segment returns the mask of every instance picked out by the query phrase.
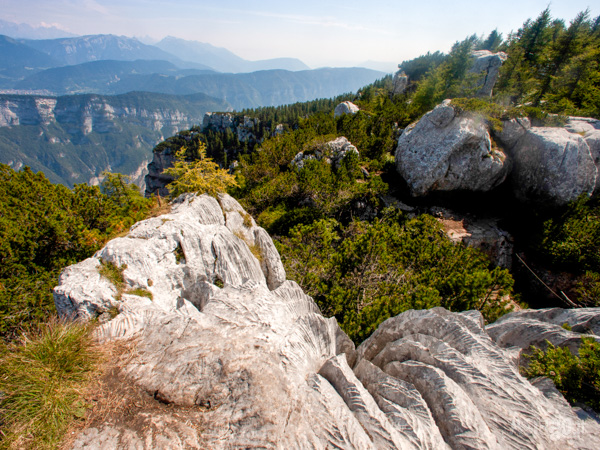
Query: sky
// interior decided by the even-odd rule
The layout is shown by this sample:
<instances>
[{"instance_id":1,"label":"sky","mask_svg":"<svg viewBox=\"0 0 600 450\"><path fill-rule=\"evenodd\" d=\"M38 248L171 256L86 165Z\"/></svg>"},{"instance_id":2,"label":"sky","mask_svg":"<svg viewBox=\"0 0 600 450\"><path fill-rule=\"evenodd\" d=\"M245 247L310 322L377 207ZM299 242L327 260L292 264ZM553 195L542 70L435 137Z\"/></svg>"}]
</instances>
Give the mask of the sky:
<instances>
[{"instance_id":1,"label":"sky","mask_svg":"<svg viewBox=\"0 0 600 450\"><path fill-rule=\"evenodd\" d=\"M0 0L0 19L35 26L54 26L78 35L97 34L115 34L157 41L168 35L203 42L227 49L246 59L255 60L282 57L297 57L311 67L359 65L367 61L389 62L391 72L397 64L430 51L448 52L453 44L473 34L486 35L496 28L505 36L512 31L517 31L527 18L536 18L549 4L552 17L570 22L579 12L589 8L591 17L600 16L600 2L587 0L504 0L489 2L466 0L361 0L263 0L225 0L220 2L212 0Z\"/></svg>"}]
</instances>

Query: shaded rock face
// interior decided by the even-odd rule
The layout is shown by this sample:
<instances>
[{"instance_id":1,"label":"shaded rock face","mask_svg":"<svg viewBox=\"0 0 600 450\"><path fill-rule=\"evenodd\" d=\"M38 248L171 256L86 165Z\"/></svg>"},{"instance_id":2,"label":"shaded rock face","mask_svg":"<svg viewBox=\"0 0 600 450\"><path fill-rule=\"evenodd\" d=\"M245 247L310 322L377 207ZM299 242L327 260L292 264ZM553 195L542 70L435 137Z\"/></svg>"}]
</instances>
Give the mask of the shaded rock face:
<instances>
[{"instance_id":1,"label":"shaded rock face","mask_svg":"<svg viewBox=\"0 0 600 450\"><path fill-rule=\"evenodd\" d=\"M65 269L53 294L60 315L89 318L110 307L118 307L120 314L96 330L100 340L131 339L136 349L120 366L122 376L153 395L158 401L187 409L180 415L140 410L118 424L108 415L105 423L79 432L72 448L155 448L164 444L170 448L391 448L424 449L462 448L527 449L600 448L599 424L580 419L559 394L547 395L520 376L511 353L497 346L483 329L483 319L477 311L458 314L439 308L428 311L409 311L384 322L357 350L333 318L324 318L311 298L305 295L296 283L287 280L271 239L249 218L233 198L223 195L218 200L205 196L180 196L169 214L137 223L128 236L111 241L92 258ZM123 273L126 289L119 299L115 287L97 272L102 261L128 265ZM153 293L153 300L126 292L131 288L143 288ZM141 420L149 426L138 427Z\"/></svg>"},{"instance_id":2,"label":"shaded rock face","mask_svg":"<svg viewBox=\"0 0 600 450\"><path fill-rule=\"evenodd\" d=\"M503 52L493 53L487 50L478 50L480 51L475 51L471 54L474 59L473 63L470 69L471 73L481 74L482 77L479 83L480 85L477 95L481 97L491 97L493 89L498 78L500 67L507 58L507 54Z\"/></svg>"},{"instance_id":3,"label":"shaded rock face","mask_svg":"<svg viewBox=\"0 0 600 450\"><path fill-rule=\"evenodd\" d=\"M337 105L335 109L334 110L334 118L336 118L342 115L349 114L354 114L358 112L359 110L358 106L348 100Z\"/></svg>"},{"instance_id":4,"label":"shaded rock face","mask_svg":"<svg viewBox=\"0 0 600 450\"><path fill-rule=\"evenodd\" d=\"M408 85L408 77L403 71L399 70L399 71L395 73L393 80L393 94L396 95L404 93Z\"/></svg>"},{"instance_id":5,"label":"shaded rock face","mask_svg":"<svg viewBox=\"0 0 600 450\"><path fill-rule=\"evenodd\" d=\"M494 219L475 219L457 214L447 210L432 211L437 220L441 223L447 236L455 243L462 243L480 250L487 254L493 264L500 267L509 269L512 267L513 249L513 238L509 233L498 226L498 221Z\"/></svg>"},{"instance_id":6,"label":"shaded rock face","mask_svg":"<svg viewBox=\"0 0 600 450\"><path fill-rule=\"evenodd\" d=\"M175 179L171 176L163 173L165 169L173 167L175 160L175 155L169 147L161 151L154 151L152 160L147 167L147 173L145 176L145 196L149 198L152 194L156 194L162 197L169 197L169 191L166 186Z\"/></svg>"},{"instance_id":7,"label":"shaded rock face","mask_svg":"<svg viewBox=\"0 0 600 450\"><path fill-rule=\"evenodd\" d=\"M458 115L448 100L426 114L415 124L409 126L399 138L395 156L397 170L409 186L413 196L422 196L434 191L451 191L455 190L488 191L503 182L508 172L508 167L505 154L499 149L493 148L489 132L483 121L469 114Z\"/></svg>"},{"instance_id":8,"label":"shaded rock face","mask_svg":"<svg viewBox=\"0 0 600 450\"><path fill-rule=\"evenodd\" d=\"M514 120L505 123L506 127L498 136L513 164L511 179L512 188L517 198L523 201L542 203L547 202L554 205L563 205L574 200L581 195L592 195L596 186L597 174L598 170L588 142L578 133L571 132L566 128L542 127L530 127L529 122L524 119ZM589 143L596 146L597 135L595 130L588 135Z\"/></svg>"}]
</instances>

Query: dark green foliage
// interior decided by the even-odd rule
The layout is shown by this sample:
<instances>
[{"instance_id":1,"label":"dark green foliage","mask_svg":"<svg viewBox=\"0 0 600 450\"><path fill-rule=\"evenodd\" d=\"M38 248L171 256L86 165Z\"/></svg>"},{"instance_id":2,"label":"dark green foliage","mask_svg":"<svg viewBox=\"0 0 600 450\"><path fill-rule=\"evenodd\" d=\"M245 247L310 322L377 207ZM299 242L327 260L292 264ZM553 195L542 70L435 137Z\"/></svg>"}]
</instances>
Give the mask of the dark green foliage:
<instances>
[{"instance_id":1,"label":"dark green foliage","mask_svg":"<svg viewBox=\"0 0 600 450\"><path fill-rule=\"evenodd\" d=\"M52 184L42 173L35 174L28 167L18 173L4 165L0 165L0 336L10 338L20 329L47 317L54 309L51 289L56 285L58 274L62 268L92 255L108 237L125 229L145 216L152 204L151 200L144 199L137 190L126 183L122 175L108 175L100 187L79 185L72 191L61 185Z\"/></svg>"},{"instance_id":2,"label":"dark green foliage","mask_svg":"<svg viewBox=\"0 0 600 450\"><path fill-rule=\"evenodd\" d=\"M598 198L590 199L584 196L576 201L569 204L561 214L556 214L551 218L546 220L540 228L542 230L532 250L552 268L572 273L576 281L575 293L578 297L572 299L584 305L591 306L598 306L600 301L600 202Z\"/></svg>"},{"instance_id":3,"label":"dark green foliage","mask_svg":"<svg viewBox=\"0 0 600 450\"><path fill-rule=\"evenodd\" d=\"M429 52L425 55L420 56L411 60L401 62L403 63L398 67L409 77L409 81L414 82L420 81L426 74L435 69L444 61L447 56L437 50L434 54Z\"/></svg>"},{"instance_id":4,"label":"dark green foliage","mask_svg":"<svg viewBox=\"0 0 600 450\"><path fill-rule=\"evenodd\" d=\"M563 214L545 222L542 240L540 244L540 249L551 262L559 266L582 272L587 270L600 271L600 204L598 198L590 199L584 196L569 205Z\"/></svg>"},{"instance_id":5,"label":"dark green foliage","mask_svg":"<svg viewBox=\"0 0 600 450\"><path fill-rule=\"evenodd\" d=\"M351 338L358 343L370 335L382 321L409 309L419 309L442 306L455 311L480 308L487 320L492 321L507 311L506 302L498 299L512 290L512 278L505 269L489 269L489 262L483 254L471 248L455 245L447 239L436 220L428 215L410 219L396 213L391 212L372 222L353 221L347 227L332 219L316 221L307 225L299 225L290 231L289 237L281 238L280 249L288 277L298 282L308 295L313 296L326 316L334 315Z\"/></svg>"},{"instance_id":6,"label":"dark green foliage","mask_svg":"<svg viewBox=\"0 0 600 450\"><path fill-rule=\"evenodd\" d=\"M543 106L546 111L574 115L600 117L600 64L600 33L597 26L598 19L590 19L588 11L580 12L567 27L562 20L552 20L549 7L534 20L527 20L519 31L508 37L505 50L508 54L508 59L502 67L499 82L496 88L496 97L516 103L532 102L534 106Z\"/></svg>"},{"instance_id":7,"label":"dark green foliage","mask_svg":"<svg viewBox=\"0 0 600 450\"><path fill-rule=\"evenodd\" d=\"M488 37L477 46L477 50L488 50L494 52L498 51L503 42L502 33L498 33L497 28L488 35Z\"/></svg>"},{"instance_id":8,"label":"dark green foliage","mask_svg":"<svg viewBox=\"0 0 600 450\"><path fill-rule=\"evenodd\" d=\"M572 354L568 348L556 347L547 341L547 347L546 351L536 348L532 348L533 353L528 357L530 360L528 368L523 370L524 374L530 378L544 376L552 379L556 386L570 403L582 402L600 412L600 344L592 338L584 338L580 347L578 356Z\"/></svg>"},{"instance_id":9,"label":"dark green foliage","mask_svg":"<svg viewBox=\"0 0 600 450\"><path fill-rule=\"evenodd\" d=\"M427 75L419 84L412 99L413 114L421 115L432 109L443 100L449 98L472 96L476 92L481 74L468 73L472 63L471 53L478 41L476 36L472 36L462 41L455 43L450 53L439 66L429 71Z\"/></svg>"}]
</instances>

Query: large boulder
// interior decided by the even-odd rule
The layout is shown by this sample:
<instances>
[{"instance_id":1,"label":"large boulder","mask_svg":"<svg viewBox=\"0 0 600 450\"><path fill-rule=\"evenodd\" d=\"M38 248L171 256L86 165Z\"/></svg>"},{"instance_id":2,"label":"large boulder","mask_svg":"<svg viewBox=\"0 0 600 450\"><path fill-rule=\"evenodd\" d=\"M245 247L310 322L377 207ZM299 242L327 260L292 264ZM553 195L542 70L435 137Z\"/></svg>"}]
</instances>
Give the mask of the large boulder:
<instances>
[{"instance_id":1,"label":"large boulder","mask_svg":"<svg viewBox=\"0 0 600 450\"><path fill-rule=\"evenodd\" d=\"M503 52L493 53L487 50L472 51L473 63L470 69L470 73L480 74L481 78L479 82L480 87L477 93L478 96L483 97L491 97L493 89L498 78L500 67L507 58L507 54Z\"/></svg>"},{"instance_id":2,"label":"large boulder","mask_svg":"<svg viewBox=\"0 0 600 450\"><path fill-rule=\"evenodd\" d=\"M334 110L334 118L347 114L355 114L360 110L358 106L353 103L349 101L339 103Z\"/></svg>"},{"instance_id":3,"label":"large boulder","mask_svg":"<svg viewBox=\"0 0 600 450\"><path fill-rule=\"evenodd\" d=\"M126 237L113 240L93 257L64 271L54 292L59 315L87 319L112 308L120 313L96 329L96 336L103 341L124 340L122 355L114 364L111 392L120 409L97 415L94 422L76 435L71 448L362 448L393 448L426 449L460 448L527 449L600 448L600 425L577 415L551 385L541 390L519 375L513 352L497 346L483 329L483 320L479 312L451 313L439 307L429 311L409 311L384 322L357 350L333 318L324 318L314 302L293 281L285 281L281 261L270 239L229 195L216 199L206 196L180 196L169 214L137 223ZM123 268L122 286L115 286L98 271L109 262Z\"/></svg>"},{"instance_id":4,"label":"large boulder","mask_svg":"<svg viewBox=\"0 0 600 450\"><path fill-rule=\"evenodd\" d=\"M504 181L509 168L503 151L493 146L487 126L481 118L467 113L457 114L450 101L446 100L424 116L415 124L409 126L399 138L395 156L397 170L409 185L412 195L421 196L436 191L466 190L471 191L489 191Z\"/></svg>"},{"instance_id":5,"label":"large boulder","mask_svg":"<svg viewBox=\"0 0 600 450\"><path fill-rule=\"evenodd\" d=\"M595 188L598 171L590 150L589 146L580 134L569 132L566 128L550 127L531 127L516 142L512 147L507 146L507 152L513 161L513 169L511 175L512 186L515 194L520 200L551 205L563 205L575 199L581 195L591 195Z\"/></svg>"}]
</instances>

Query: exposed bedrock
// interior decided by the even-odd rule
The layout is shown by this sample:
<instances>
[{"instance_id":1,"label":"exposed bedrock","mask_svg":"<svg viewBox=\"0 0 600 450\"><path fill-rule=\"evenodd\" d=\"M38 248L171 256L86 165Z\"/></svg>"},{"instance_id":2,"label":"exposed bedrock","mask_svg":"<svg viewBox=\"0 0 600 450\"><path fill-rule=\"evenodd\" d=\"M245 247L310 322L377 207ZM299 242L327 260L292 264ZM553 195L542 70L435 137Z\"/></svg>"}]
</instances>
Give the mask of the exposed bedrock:
<instances>
[{"instance_id":1,"label":"exposed bedrock","mask_svg":"<svg viewBox=\"0 0 600 450\"><path fill-rule=\"evenodd\" d=\"M438 191L469 191L488 192L506 181L517 199L523 202L546 207L562 206L582 195L593 196L598 182L598 165L600 161L600 122L593 119L570 117L565 127L532 127L529 118L515 118L503 121L501 130L492 130L483 116L475 112L457 112L450 100L446 100L409 127L399 138L395 156L397 171L407 183L413 196L422 196Z\"/></svg>"},{"instance_id":2,"label":"exposed bedrock","mask_svg":"<svg viewBox=\"0 0 600 450\"><path fill-rule=\"evenodd\" d=\"M92 258L64 270L54 296L59 314L89 318L117 308L119 315L97 327L97 337L104 341L123 339L134 349L119 364L120 375L169 409L136 409L119 422L110 413L104 422L80 431L72 448L362 448L436 449L451 448L533 449L600 448L600 427L596 422L580 419L562 397L546 385L543 392L519 375L514 351L497 346L484 329L482 316L477 312L451 313L441 308L425 311L409 311L386 321L357 349L333 318L324 318L313 300L293 281L285 280L285 272L270 237L254 223L233 198L223 195L216 199L206 196L180 196L169 214L135 224L128 236L111 241ZM123 285L119 289L99 273L100 266L111 262L123 268Z\"/></svg>"}]
</instances>

